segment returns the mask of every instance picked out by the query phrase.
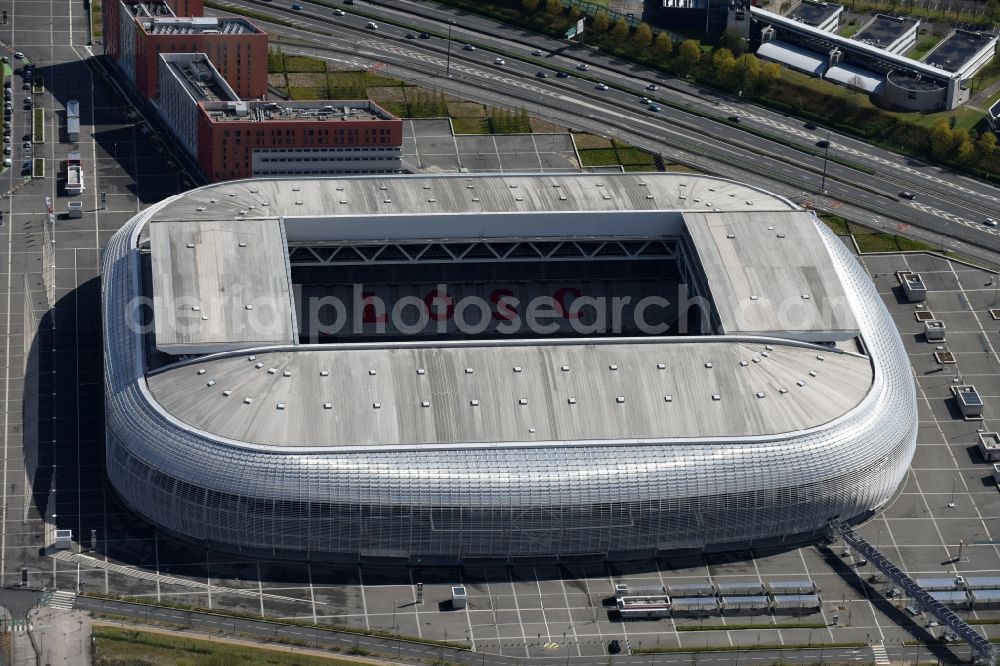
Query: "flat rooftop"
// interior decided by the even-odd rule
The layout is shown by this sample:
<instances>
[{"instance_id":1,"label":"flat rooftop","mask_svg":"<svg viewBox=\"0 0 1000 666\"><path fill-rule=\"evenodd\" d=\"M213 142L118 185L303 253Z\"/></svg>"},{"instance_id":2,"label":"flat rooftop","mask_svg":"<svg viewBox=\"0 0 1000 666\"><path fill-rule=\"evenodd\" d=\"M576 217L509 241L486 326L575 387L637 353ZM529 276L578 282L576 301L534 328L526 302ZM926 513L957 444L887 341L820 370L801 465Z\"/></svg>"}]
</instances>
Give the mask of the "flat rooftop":
<instances>
[{"instance_id":1,"label":"flat rooftop","mask_svg":"<svg viewBox=\"0 0 1000 666\"><path fill-rule=\"evenodd\" d=\"M265 344L291 344L295 338L288 274L287 257L280 221L272 220L245 220L236 225L231 222L160 221L149 225L152 266L155 335L157 347L168 354L198 353Z\"/></svg>"},{"instance_id":2,"label":"flat rooftop","mask_svg":"<svg viewBox=\"0 0 1000 666\"><path fill-rule=\"evenodd\" d=\"M787 16L792 19L799 21L812 26L817 26L822 24L834 15L843 10L843 5L823 2L815 2L811 0L802 0Z\"/></svg>"},{"instance_id":3,"label":"flat rooftop","mask_svg":"<svg viewBox=\"0 0 1000 666\"><path fill-rule=\"evenodd\" d=\"M139 21L143 27L149 34L160 35L215 34L222 35L256 34L262 32L248 21L242 18L218 17L162 17Z\"/></svg>"},{"instance_id":4,"label":"flat rooftop","mask_svg":"<svg viewBox=\"0 0 1000 666\"><path fill-rule=\"evenodd\" d=\"M261 101L231 102L207 102L203 106L211 119L215 122L317 121L323 122L348 121L396 120L394 116L375 104L367 100L345 100L327 101Z\"/></svg>"},{"instance_id":5,"label":"flat rooftop","mask_svg":"<svg viewBox=\"0 0 1000 666\"><path fill-rule=\"evenodd\" d=\"M895 17L879 14L851 38L880 48L888 48L911 29L919 24L918 20L906 17Z\"/></svg>"},{"instance_id":6,"label":"flat rooftop","mask_svg":"<svg viewBox=\"0 0 1000 666\"><path fill-rule=\"evenodd\" d=\"M236 101L240 99L214 67L206 55L201 53L184 53L182 54L160 54L160 56L175 79L179 81L196 101Z\"/></svg>"},{"instance_id":7,"label":"flat rooftop","mask_svg":"<svg viewBox=\"0 0 1000 666\"><path fill-rule=\"evenodd\" d=\"M684 221L706 276L711 297L725 334L762 334L818 341L845 340L858 336L858 326L838 276L811 214L804 211L777 215L765 212L716 213L684 212Z\"/></svg>"},{"instance_id":8,"label":"flat rooftop","mask_svg":"<svg viewBox=\"0 0 1000 666\"><path fill-rule=\"evenodd\" d=\"M164 1L153 1L135 2L126 0L121 3L129 9L130 13L134 16L157 17L171 17L175 16L171 8Z\"/></svg>"},{"instance_id":9,"label":"flat rooftop","mask_svg":"<svg viewBox=\"0 0 1000 666\"><path fill-rule=\"evenodd\" d=\"M305 225L316 219L336 238L379 238L434 237L404 222L393 227L393 215L406 214L498 213L504 215L503 223L485 235L509 236L513 225L524 213L612 213L634 211L794 211L794 204L751 186L712 177L688 174L573 174L517 174L483 176L470 174L337 177L305 179L269 178L228 182L187 192L155 213L152 220L224 220L285 217L286 233L290 224ZM367 226L359 226L352 216L371 218ZM583 234L578 218L568 229ZM339 219L346 219L343 228L332 228ZM468 228L469 235L480 237L476 228ZM534 226L532 236L544 231Z\"/></svg>"},{"instance_id":10,"label":"flat rooftop","mask_svg":"<svg viewBox=\"0 0 1000 666\"><path fill-rule=\"evenodd\" d=\"M771 435L819 426L849 411L866 395L873 377L868 358L832 350L817 354L816 348L683 338L670 342L643 340L627 344L590 341L554 344L420 345L383 348L349 345L306 350L232 354L171 368L148 377L148 385L158 403L188 426L230 439L267 446L352 447L544 441L626 441L744 435Z\"/></svg>"},{"instance_id":11,"label":"flat rooftop","mask_svg":"<svg viewBox=\"0 0 1000 666\"><path fill-rule=\"evenodd\" d=\"M978 33L962 30L956 30L924 57L923 62L950 72L958 72L981 51L996 42L997 38L993 35Z\"/></svg>"}]
</instances>

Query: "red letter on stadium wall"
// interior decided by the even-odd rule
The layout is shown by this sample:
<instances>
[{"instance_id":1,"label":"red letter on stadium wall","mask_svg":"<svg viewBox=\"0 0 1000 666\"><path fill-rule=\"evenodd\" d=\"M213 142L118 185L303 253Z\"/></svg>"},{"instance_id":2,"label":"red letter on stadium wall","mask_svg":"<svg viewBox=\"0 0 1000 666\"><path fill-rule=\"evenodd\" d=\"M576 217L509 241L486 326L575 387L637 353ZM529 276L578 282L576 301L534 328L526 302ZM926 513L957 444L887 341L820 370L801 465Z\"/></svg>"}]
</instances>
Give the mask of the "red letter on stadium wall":
<instances>
[{"instance_id":1,"label":"red letter on stadium wall","mask_svg":"<svg viewBox=\"0 0 1000 666\"><path fill-rule=\"evenodd\" d=\"M367 291L362 293L362 322L366 324L378 323L383 324L389 320L385 310L385 305L382 299L377 297L374 292Z\"/></svg>"},{"instance_id":2,"label":"red letter on stadium wall","mask_svg":"<svg viewBox=\"0 0 1000 666\"><path fill-rule=\"evenodd\" d=\"M437 289L425 295L423 299L428 311L429 319L436 321L445 321L451 319L454 313L454 307L452 297L448 295L444 285L439 285ZM436 306L435 301L446 304L443 313L440 308Z\"/></svg>"},{"instance_id":3,"label":"red letter on stadium wall","mask_svg":"<svg viewBox=\"0 0 1000 666\"><path fill-rule=\"evenodd\" d=\"M490 299L497 309L493 314L493 320L511 321L517 318L517 313L514 304L509 303L507 299L513 299L514 295L512 291L508 289L496 289L490 294Z\"/></svg>"},{"instance_id":4,"label":"red letter on stadium wall","mask_svg":"<svg viewBox=\"0 0 1000 666\"><path fill-rule=\"evenodd\" d=\"M553 298L555 302L555 307L559 315L567 319L579 319L579 312L571 312L568 307L567 296L572 296L573 299L579 298L583 295L580 289L572 287L566 287L558 289L554 294Z\"/></svg>"}]
</instances>

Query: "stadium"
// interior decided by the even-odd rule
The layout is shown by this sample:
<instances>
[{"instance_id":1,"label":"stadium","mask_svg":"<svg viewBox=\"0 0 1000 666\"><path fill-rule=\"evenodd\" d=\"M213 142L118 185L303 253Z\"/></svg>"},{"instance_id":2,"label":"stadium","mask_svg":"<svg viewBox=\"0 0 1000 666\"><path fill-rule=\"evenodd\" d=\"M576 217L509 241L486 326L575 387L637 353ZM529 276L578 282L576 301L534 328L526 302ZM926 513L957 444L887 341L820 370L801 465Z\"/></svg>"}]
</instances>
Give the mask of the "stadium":
<instances>
[{"instance_id":1,"label":"stadium","mask_svg":"<svg viewBox=\"0 0 1000 666\"><path fill-rule=\"evenodd\" d=\"M104 249L102 283L105 353L107 472L117 495L132 511L171 534L214 548L261 557L355 562L424 564L638 559L676 553L739 550L798 544L823 533L830 519L860 520L886 504L901 482L915 450L917 416L913 378L897 331L867 274L846 248L811 212L755 187L699 174L408 175L232 181L185 192L145 209L119 230Z\"/></svg>"}]
</instances>

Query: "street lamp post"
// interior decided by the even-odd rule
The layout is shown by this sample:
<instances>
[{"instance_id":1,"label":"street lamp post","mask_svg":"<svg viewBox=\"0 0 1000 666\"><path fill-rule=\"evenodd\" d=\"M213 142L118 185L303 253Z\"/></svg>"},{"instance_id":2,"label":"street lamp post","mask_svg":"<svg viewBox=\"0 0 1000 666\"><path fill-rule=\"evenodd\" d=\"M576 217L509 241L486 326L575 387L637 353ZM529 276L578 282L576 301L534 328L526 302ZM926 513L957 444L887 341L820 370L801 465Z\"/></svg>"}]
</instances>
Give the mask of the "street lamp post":
<instances>
[{"instance_id":1,"label":"street lamp post","mask_svg":"<svg viewBox=\"0 0 1000 666\"><path fill-rule=\"evenodd\" d=\"M446 67L446 76L450 79L450 61L452 42L451 36L452 28L455 23L454 19L449 19L448 26L448 34L447 38L448 42L447 48Z\"/></svg>"},{"instance_id":2,"label":"street lamp post","mask_svg":"<svg viewBox=\"0 0 1000 666\"><path fill-rule=\"evenodd\" d=\"M825 183L827 172L827 168L829 151L830 143L829 144L830 132L827 130L826 137L823 168L821 184L821 190L822 194L827 194Z\"/></svg>"}]
</instances>

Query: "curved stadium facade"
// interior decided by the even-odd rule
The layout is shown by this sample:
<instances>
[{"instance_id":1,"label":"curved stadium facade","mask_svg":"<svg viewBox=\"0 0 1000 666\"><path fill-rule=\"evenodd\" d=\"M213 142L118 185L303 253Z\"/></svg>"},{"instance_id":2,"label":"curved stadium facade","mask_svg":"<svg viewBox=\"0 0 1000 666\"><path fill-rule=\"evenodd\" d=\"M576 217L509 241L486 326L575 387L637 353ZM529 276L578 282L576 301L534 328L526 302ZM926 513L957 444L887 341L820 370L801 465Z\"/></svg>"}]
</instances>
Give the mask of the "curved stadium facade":
<instances>
[{"instance_id":1,"label":"curved stadium facade","mask_svg":"<svg viewBox=\"0 0 1000 666\"><path fill-rule=\"evenodd\" d=\"M822 533L830 518L857 519L885 505L903 478L915 449L916 411L914 382L898 333L868 276L839 240L811 215L779 197L735 182L687 174L464 175L233 181L179 194L139 213L112 238L103 257L107 454L109 480L128 507L168 532L220 549L270 557L410 563L642 558L680 550L733 550L795 543ZM540 298L548 305L545 332L507 327L531 316L525 304ZM604 301L614 303L622 323L600 328Z\"/></svg>"}]
</instances>

